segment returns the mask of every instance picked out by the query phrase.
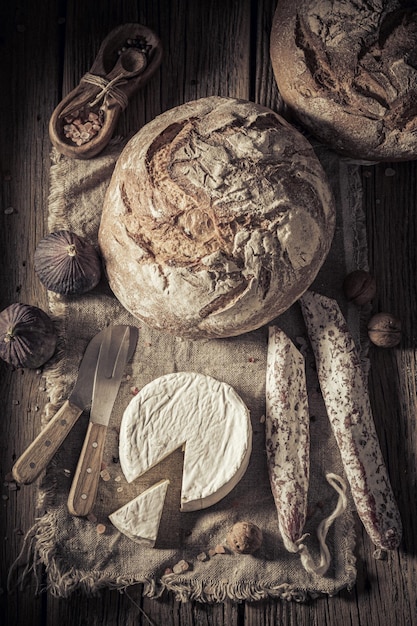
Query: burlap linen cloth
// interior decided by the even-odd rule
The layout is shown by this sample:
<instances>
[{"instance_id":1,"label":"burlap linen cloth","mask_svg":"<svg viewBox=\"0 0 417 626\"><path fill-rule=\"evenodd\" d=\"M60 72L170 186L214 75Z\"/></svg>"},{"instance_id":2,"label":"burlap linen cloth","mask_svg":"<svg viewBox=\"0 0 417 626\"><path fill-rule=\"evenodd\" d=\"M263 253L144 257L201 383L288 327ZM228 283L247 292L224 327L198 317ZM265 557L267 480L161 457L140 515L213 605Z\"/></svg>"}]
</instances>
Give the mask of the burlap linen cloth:
<instances>
[{"instance_id":1,"label":"burlap linen cloth","mask_svg":"<svg viewBox=\"0 0 417 626\"><path fill-rule=\"evenodd\" d=\"M133 360L127 367L113 411L107 436L102 477L94 512L97 521L69 516L66 501L87 426L88 411L84 412L48 468L41 483L39 518L27 536L24 550L27 560L26 571L46 568L46 587L57 596L66 597L77 588L91 594L102 588L122 588L143 582L145 594L152 598L169 589L181 601L194 599L203 602L254 600L272 597L303 601L325 594L332 595L355 584L354 530L355 514L350 498L348 508L333 524L326 539L333 560L324 577L310 576L302 567L299 556L286 552L278 531L277 517L267 474L264 433L267 327L231 339L188 341L154 331L128 314L111 293L104 278L99 288L81 297L65 298L50 293L50 308L60 332L59 354L45 371L49 400L44 416L45 423L68 397L75 380L79 363L90 338L108 324L133 324L139 327L138 345ZM230 494L215 505L202 511L185 513L179 512L182 462L182 450L178 451L131 485L124 480L118 458L118 431L123 412L132 397L133 390L164 374L178 371L191 371L209 375L233 386L250 409L253 431L253 449L249 466L243 478ZM315 290L339 300L356 341L360 343L359 311L344 302L341 286L344 275L356 267L366 267L366 242L358 167L317 145L316 151L329 177L337 203L337 228L331 252L314 284ZM109 146L102 155L88 161L68 159L53 152L50 182L49 230L69 229L96 243L103 197L117 158L123 146L123 141ZM318 560L317 525L336 507L337 495L324 478L327 471L343 475L339 452L332 434L315 376L314 362L299 307L296 303L289 311L274 322L283 328L305 355L311 417L311 473L306 542L313 557ZM170 479L158 540L153 549L138 545L120 533L109 521L108 515L162 478ZM264 537L261 549L253 555L216 554L203 562L196 556L224 544L227 533L235 521L250 520L262 529ZM183 574L165 573L184 558L191 568ZM97 523L107 526L104 534L97 533Z\"/></svg>"}]
</instances>

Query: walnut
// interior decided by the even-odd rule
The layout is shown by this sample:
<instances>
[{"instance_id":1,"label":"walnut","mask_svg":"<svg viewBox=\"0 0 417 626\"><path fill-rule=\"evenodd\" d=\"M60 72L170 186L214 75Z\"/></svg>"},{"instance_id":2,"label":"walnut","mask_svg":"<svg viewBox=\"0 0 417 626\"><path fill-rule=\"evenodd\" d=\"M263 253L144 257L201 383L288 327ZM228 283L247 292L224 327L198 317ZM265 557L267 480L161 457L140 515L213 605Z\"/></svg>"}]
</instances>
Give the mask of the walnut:
<instances>
[{"instance_id":1,"label":"walnut","mask_svg":"<svg viewBox=\"0 0 417 626\"><path fill-rule=\"evenodd\" d=\"M374 315L370 320L368 324L368 334L370 339L376 346L389 348L399 344L401 340L401 321L390 313L382 312Z\"/></svg>"},{"instance_id":2,"label":"walnut","mask_svg":"<svg viewBox=\"0 0 417 626\"><path fill-rule=\"evenodd\" d=\"M232 550L233 551L242 554L251 554L257 551L261 546L263 539L263 534L260 528L256 525L247 521L242 521L234 524L227 536L227 543Z\"/></svg>"},{"instance_id":3,"label":"walnut","mask_svg":"<svg viewBox=\"0 0 417 626\"><path fill-rule=\"evenodd\" d=\"M376 294L376 282L374 277L367 271L358 269L353 271L346 276L343 282L343 290L347 300L352 302L358 306L362 306L371 302L374 298Z\"/></svg>"}]
</instances>

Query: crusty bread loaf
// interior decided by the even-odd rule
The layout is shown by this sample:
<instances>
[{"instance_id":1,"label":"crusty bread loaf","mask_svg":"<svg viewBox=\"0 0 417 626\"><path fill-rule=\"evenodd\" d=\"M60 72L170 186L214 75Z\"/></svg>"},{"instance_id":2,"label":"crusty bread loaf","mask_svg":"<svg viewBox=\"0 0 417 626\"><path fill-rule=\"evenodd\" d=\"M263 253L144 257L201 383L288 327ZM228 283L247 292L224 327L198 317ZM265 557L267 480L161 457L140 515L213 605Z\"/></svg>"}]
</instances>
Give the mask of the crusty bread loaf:
<instances>
[{"instance_id":1,"label":"crusty bread loaf","mask_svg":"<svg viewBox=\"0 0 417 626\"><path fill-rule=\"evenodd\" d=\"M380 0L332 2L328 0L279 0L274 17L270 43L270 51L274 73L281 96L301 124L319 139L341 153L357 159L384 161L417 159L417 4L398 0Z\"/></svg>"},{"instance_id":2,"label":"crusty bread loaf","mask_svg":"<svg viewBox=\"0 0 417 626\"><path fill-rule=\"evenodd\" d=\"M258 328L286 310L311 284L328 253L334 230L333 198L324 172L310 145L305 138L271 110L252 103L229 98L209 97L181 105L162 114L143 127L128 143L119 157L105 197L99 233L99 243L111 289L125 308L152 327L180 336L191 338L234 336Z\"/></svg>"}]
</instances>

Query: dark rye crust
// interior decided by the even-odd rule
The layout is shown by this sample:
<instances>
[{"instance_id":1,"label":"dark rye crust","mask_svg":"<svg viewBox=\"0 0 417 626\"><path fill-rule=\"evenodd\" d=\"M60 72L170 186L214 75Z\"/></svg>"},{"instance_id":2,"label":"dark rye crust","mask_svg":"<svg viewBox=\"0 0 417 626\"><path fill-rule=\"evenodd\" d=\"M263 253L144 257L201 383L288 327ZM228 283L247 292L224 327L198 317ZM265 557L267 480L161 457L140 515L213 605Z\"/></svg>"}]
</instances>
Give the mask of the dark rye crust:
<instances>
[{"instance_id":1,"label":"dark rye crust","mask_svg":"<svg viewBox=\"0 0 417 626\"><path fill-rule=\"evenodd\" d=\"M376 161L417 159L417 3L388 0L384 2L351 0L344 2L329 2L325 0L279 0L274 17L270 43L270 52L274 73L280 93L297 120L317 138L342 154L358 159Z\"/></svg>"}]
</instances>

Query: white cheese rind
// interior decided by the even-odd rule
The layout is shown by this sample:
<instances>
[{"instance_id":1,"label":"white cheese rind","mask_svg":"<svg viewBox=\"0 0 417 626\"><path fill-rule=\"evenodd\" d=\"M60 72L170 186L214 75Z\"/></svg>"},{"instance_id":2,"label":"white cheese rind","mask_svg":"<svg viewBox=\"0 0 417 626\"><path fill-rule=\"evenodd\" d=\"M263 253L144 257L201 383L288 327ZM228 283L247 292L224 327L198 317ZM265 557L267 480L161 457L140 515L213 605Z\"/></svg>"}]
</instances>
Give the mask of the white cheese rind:
<instances>
[{"instance_id":1,"label":"white cheese rind","mask_svg":"<svg viewBox=\"0 0 417 626\"><path fill-rule=\"evenodd\" d=\"M201 374L186 372L179 372L163 376L146 385L131 401L124 413L121 424L119 453L122 470L128 482L131 482L156 465L175 450L185 444L181 499L181 510L186 512L211 506L227 495L241 479L248 465L252 446L252 433L249 410L243 401L230 385Z\"/></svg>"},{"instance_id":2,"label":"white cheese rind","mask_svg":"<svg viewBox=\"0 0 417 626\"><path fill-rule=\"evenodd\" d=\"M117 510L109 516L110 522L121 532L135 542L149 545L150 547L154 547L157 537L164 504L169 480L165 479L157 483Z\"/></svg>"}]
</instances>

